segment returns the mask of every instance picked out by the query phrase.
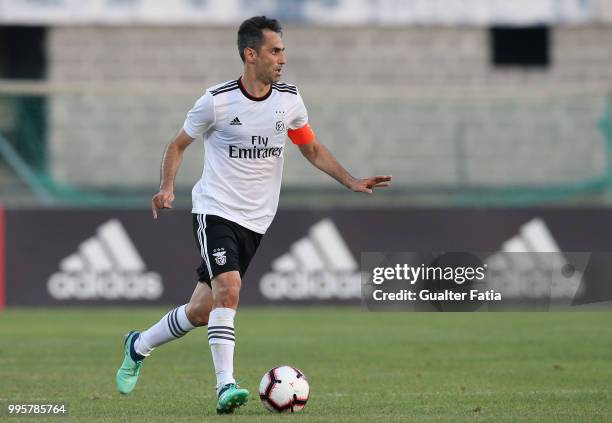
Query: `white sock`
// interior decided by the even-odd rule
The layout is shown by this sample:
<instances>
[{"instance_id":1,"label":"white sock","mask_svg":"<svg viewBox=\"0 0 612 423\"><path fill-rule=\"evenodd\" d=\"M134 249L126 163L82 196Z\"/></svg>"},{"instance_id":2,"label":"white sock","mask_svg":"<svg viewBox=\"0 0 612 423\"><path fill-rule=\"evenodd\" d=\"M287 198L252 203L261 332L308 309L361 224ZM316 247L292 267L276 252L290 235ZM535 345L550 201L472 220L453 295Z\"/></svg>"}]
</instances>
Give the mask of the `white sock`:
<instances>
[{"instance_id":1,"label":"white sock","mask_svg":"<svg viewBox=\"0 0 612 423\"><path fill-rule=\"evenodd\" d=\"M211 311L208 326L208 338L211 349L217 381L217 394L224 385L235 382L233 375L233 359L235 342L234 319L236 311L230 308L216 308Z\"/></svg>"},{"instance_id":2,"label":"white sock","mask_svg":"<svg viewBox=\"0 0 612 423\"><path fill-rule=\"evenodd\" d=\"M186 304L169 311L159 322L148 329L142 332L134 344L134 348L137 353L143 356L148 356L154 348L163 344L181 337L194 328L187 318L185 309Z\"/></svg>"}]
</instances>

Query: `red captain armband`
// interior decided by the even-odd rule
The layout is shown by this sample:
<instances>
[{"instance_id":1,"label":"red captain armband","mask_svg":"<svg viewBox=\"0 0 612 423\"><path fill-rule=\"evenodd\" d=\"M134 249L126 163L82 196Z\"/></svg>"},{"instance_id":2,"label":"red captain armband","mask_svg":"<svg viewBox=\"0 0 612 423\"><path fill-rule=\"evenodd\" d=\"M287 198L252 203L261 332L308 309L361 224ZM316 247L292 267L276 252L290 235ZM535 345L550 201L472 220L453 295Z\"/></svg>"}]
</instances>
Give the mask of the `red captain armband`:
<instances>
[{"instance_id":1,"label":"red captain armband","mask_svg":"<svg viewBox=\"0 0 612 423\"><path fill-rule=\"evenodd\" d=\"M307 122L305 125L298 129L293 130L289 129L287 133L293 144L300 145L307 144L311 143L314 139L315 135L313 131Z\"/></svg>"}]
</instances>

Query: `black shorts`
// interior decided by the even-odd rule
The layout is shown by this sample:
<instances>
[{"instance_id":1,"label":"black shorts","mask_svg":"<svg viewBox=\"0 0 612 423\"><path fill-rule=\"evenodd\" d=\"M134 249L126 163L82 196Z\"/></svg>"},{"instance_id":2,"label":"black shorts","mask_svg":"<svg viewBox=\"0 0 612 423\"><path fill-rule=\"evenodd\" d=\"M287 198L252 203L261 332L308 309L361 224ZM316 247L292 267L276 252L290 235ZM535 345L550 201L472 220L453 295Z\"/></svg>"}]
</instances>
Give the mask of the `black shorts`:
<instances>
[{"instance_id":1,"label":"black shorts","mask_svg":"<svg viewBox=\"0 0 612 423\"><path fill-rule=\"evenodd\" d=\"M219 274L230 271L239 271L241 278L246 272L249 264L254 256L263 236L236 223L221 217L213 215L193 214L193 228L199 252L203 259L201 264L197 269L199 281L211 285L211 280Z\"/></svg>"}]
</instances>

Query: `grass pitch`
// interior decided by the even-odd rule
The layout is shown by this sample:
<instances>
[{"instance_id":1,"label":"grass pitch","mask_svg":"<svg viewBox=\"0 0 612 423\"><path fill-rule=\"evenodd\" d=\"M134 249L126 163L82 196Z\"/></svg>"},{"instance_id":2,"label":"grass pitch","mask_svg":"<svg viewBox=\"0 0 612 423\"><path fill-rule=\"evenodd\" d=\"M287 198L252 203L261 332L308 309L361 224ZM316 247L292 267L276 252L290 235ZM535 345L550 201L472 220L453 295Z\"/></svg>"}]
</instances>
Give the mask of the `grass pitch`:
<instances>
[{"instance_id":1,"label":"grass pitch","mask_svg":"<svg viewBox=\"0 0 612 423\"><path fill-rule=\"evenodd\" d=\"M236 375L251 392L251 402L234 416L215 416L214 374L205 329L197 329L182 339L159 348L146 360L137 389L129 396L120 396L114 389L114 374L122 359L122 334L131 328L144 329L159 319L166 310L146 308L116 309L19 309L0 312L0 400L24 403L35 400L69 403L71 421L123 421L138 422L207 421L268 422L272 421L333 422L485 422L599 422L612 421L612 313L373 313L366 313L354 308L242 308L237 315ZM295 415L274 415L263 408L256 394L261 375L271 367L287 363L302 369L311 383L311 399L303 412ZM59 421L65 418L15 417L14 421Z\"/></svg>"}]
</instances>

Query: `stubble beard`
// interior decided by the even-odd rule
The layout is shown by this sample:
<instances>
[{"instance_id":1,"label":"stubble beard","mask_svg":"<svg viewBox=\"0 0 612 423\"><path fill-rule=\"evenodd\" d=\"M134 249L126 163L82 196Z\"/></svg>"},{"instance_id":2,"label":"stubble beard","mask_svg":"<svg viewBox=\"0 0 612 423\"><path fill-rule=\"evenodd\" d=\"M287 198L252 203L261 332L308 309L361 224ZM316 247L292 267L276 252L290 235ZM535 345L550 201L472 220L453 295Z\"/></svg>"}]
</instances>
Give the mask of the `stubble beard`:
<instances>
[{"instance_id":1,"label":"stubble beard","mask_svg":"<svg viewBox=\"0 0 612 423\"><path fill-rule=\"evenodd\" d=\"M273 70L273 74L261 74L258 78L260 81L266 84L270 85L277 82L279 79L280 81L280 75L276 76L275 72Z\"/></svg>"}]
</instances>

